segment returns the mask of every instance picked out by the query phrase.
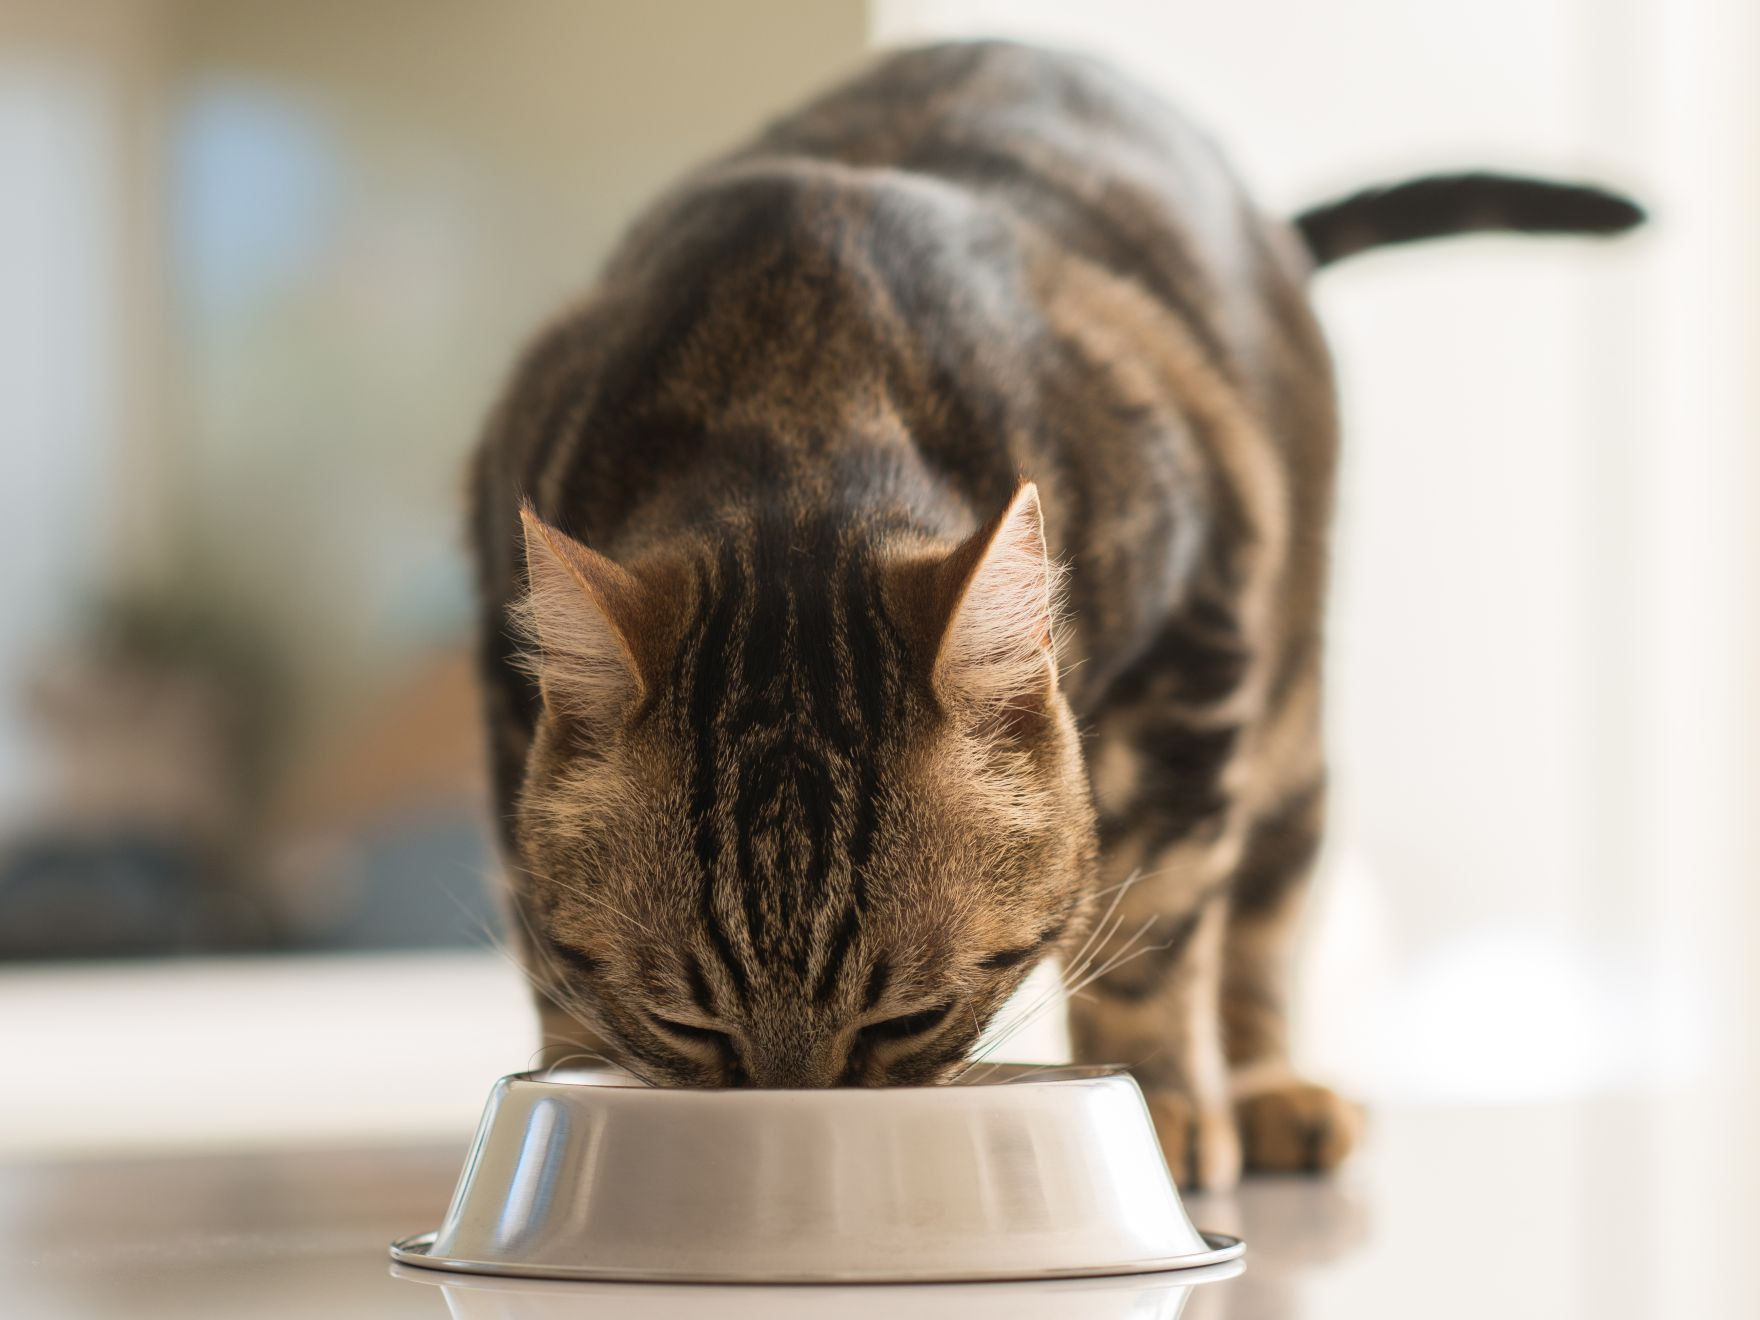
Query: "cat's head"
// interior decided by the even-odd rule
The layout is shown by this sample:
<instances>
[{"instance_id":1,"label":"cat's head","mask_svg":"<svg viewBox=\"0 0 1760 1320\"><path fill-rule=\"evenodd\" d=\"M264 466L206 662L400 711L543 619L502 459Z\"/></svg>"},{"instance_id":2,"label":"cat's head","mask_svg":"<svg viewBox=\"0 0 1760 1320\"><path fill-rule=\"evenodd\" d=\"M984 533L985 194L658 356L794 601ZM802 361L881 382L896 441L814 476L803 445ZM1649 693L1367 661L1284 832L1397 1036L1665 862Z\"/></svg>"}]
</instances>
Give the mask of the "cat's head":
<instances>
[{"instance_id":1,"label":"cat's head","mask_svg":"<svg viewBox=\"0 0 1760 1320\"><path fill-rule=\"evenodd\" d=\"M544 700L519 806L517 896L531 975L633 1073L659 1084L801 1086L920 1083L947 1076L1035 963L1075 937L1087 921L1095 856L1093 810L1073 720L1058 685L1055 659L1056 573L1047 556L1036 489L1026 484L1000 515L959 545L835 526L820 518L760 517L620 567L525 511L528 596L522 614Z\"/></svg>"}]
</instances>

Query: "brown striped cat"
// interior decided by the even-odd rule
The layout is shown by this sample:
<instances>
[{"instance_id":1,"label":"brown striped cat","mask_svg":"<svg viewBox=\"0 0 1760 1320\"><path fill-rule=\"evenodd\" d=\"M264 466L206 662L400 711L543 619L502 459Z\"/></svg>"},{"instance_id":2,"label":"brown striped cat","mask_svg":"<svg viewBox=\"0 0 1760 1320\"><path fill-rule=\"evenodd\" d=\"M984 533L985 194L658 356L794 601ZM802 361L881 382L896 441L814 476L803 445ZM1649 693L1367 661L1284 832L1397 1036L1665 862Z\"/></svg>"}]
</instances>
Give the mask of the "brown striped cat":
<instances>
[{"instance_id":1,"label":"brown striped cat","mask_svg":"<svg viewBox=\"0 0 1760 1320\"><path fill-rule=\"evenodd\" d=\"M1372 246L1475 229L1613 233L1640 220L1631 203L1594 189L1481 175L1422 180L1279 221L1254 206L1208 139L1154 97L1088 59L984 42L900 52L684 181L634 226L589 299L539 336L500 403L477 461L475 522L492 755L516 927L552 1045L596 1051L657 1085L798 1087L927 1083L950 1078L1036 962L1055 956L1095 980L1069 1010L1078 1058L1133 1066L1182 1184L1226 1186L1241 1169L1325 1169L1346 1155L1357 1127L1355 1108L1289 1069L1287 965L1325 806L1318 667L1336 431L1332 373L1306 290L1317 265Z\"/></svg>"}]
</instances>

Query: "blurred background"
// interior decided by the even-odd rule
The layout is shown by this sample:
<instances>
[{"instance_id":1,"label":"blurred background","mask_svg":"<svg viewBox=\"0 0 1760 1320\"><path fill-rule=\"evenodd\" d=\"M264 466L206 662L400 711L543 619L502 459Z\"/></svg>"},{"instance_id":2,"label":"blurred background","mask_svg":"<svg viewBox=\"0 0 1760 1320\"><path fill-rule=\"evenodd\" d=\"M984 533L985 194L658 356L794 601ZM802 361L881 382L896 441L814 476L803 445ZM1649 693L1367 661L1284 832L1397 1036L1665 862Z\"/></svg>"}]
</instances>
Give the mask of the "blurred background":
<instances>
[{"instance_id":1,"label":"blurred background","mask_svg":"<svg viewBox=\"0 0 1760 1320\"><path fill-rule=\"evenodd\" d=\"M1711 1103L1751 1079L1759 1025L1760 533L1755 524L1760 354L1760 16L1746 0L1480 0L1476 3L880 0L600 3L589 0L8 0L0 10L0 1148L31 1153L465 1131L492 1076L523 1066L536 1042L521 983L495 950L461 517L464 454L522 339L589 280L618 229L671 177L887 46L951 35L1023 35L1100 52L1163 89L1213 128L1268 206L1283 210L1410 171L1486 165L1594 178L1629 189L1653 209L1653 228L1614 246L1482 238L1379 255L1325 274L1317 295L1340 362L1347 430L1329 677L1339 802L1305 973L1303 1047L1319 1072L1384 1105L1519 1105L1663 1094ZM1683 1125L1620 1128L1623 1155L1661 1171L1729 1159L1727 1148ZM103 1080L89 1095L36 1084L45 1074ZM180 1100L194 1077L220 1102L196 1116Z\"/></svg>"}]
</instances>

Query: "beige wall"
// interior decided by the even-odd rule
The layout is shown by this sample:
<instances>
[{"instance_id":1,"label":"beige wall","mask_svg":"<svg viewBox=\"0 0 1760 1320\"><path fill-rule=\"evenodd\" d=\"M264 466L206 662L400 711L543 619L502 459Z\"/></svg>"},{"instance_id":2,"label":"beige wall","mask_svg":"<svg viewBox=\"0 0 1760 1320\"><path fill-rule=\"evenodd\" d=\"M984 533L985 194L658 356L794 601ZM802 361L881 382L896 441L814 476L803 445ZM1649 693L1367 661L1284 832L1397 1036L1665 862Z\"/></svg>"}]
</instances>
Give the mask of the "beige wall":
<instances>
[{"instance_id":1,"label":"beige wall","mask_svg":"<svg viewBox=\"0 0 1760 1320\"><path fill-rule=\"evenodd\" d=\"M517 0L489 5L476 0L307 0L178 0L176 11L178 61L183 78L226 76L266 80L320 101L366 170L403 170L411 148L457 154L506 208L504 238L542 245L497 253L509 266L506 279L543 308L562 287L576 286L636 208L686 166L728 145L815 86L827 83L861 58L866 42L866 5L855 0L747 0L726 4L686 0Z\"/></svg>"},{"instance_id":2,"label":"beige wall","mask_svg":"<svg viewBox=\"0 0 1760 1320\"><path fill-rule=\"evenodd\" d=\"M162 399L156 347L163 338L156 172L158 107L164 80L165 7L154 0L8 0L0 6L0 350L0 684L0 827L33 809L41 794L42 765L22 691L40 674L46 645L70 625L96 585L119 577L151 577L168 502L155 459L155 422Z\"/></svg>"}]
</instances>

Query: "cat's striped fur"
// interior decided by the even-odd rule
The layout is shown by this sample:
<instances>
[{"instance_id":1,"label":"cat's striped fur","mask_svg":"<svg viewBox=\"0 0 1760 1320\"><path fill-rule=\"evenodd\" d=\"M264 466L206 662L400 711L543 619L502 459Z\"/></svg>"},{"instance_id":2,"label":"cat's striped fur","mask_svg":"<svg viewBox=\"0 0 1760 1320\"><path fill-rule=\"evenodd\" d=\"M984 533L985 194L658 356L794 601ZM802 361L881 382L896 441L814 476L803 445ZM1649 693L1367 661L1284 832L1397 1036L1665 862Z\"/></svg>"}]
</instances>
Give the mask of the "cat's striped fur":
<instances>
[{"instance_id":1,"label":"cat's striped fur","mask_svg":"<svg viewBox=\"0 0 1760 1320\"><path fill-rule=\"evenodd\" d=\"M592 297L541 335L514 376L480 454L476 487L490 729L515 908L552 1040L601 1050L657 1083L794 1085L921 1083L948 1075L1036 961L1086 940L1102 895L1117 910L1091 951L1123 959L1071 1008L1081 1057L1133 1064L1151 1099L1174 1170L1186 1183L1228 1183L1242 1160L1267 1169L1328 1167L1351 1145L1354 1111L1286 1070L1285 964L1325 805L1318 672L1335 435L1332 371L1304 289L1314 260L1294 228L1255 209L1207 139L1149 95L1098 64L1020 46L986 43L906 51L773 127L752 146L691 176L647 214L613 257ZM1350 251L1377 222L1401 238L1398 191L1313 221Z\"/></svg>"}]
</instances>

